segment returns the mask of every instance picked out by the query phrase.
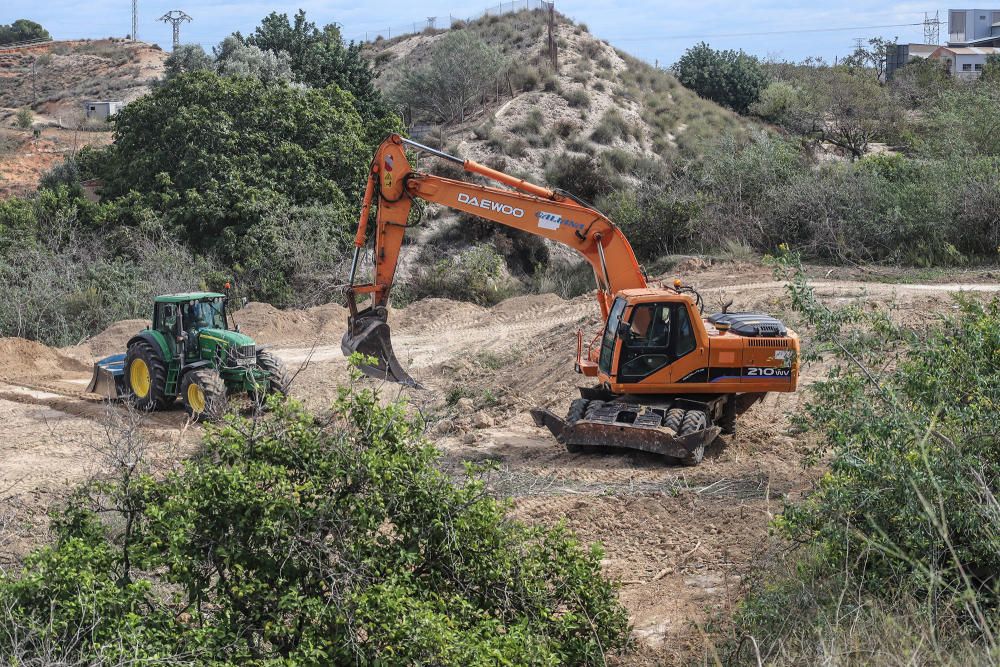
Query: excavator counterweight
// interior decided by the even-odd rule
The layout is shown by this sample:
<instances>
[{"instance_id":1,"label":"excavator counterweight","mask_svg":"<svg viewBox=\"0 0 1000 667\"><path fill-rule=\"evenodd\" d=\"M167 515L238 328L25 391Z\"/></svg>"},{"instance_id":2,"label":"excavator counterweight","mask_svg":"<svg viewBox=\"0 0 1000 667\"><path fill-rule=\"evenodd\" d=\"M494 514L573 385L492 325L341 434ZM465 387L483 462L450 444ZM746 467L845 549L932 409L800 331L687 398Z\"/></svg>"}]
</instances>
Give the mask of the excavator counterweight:
<instances>
[{"instance_id":1,"label":"excavator counterweight","mask_svg":"<svg viewBox=\"0 0 1000 667\"><path fill-rule=\"evenodd\" d=\"M602 213L566 192L549 189L391 134L374 155L362 204L347 295L350 316L341 347L347 356L357 351L376 360L361 368L371 376L415 387L421 386L402 367L394 353L387 321L388 303L413 202L419 198L560 243L579 253L593 267L597 302L605 325L587 346L581 332L577 336L576 370L598 384L580 389L582 397L573 401L565 419L546 409L531 410L537 426L547 428L571 453L611 448L653 452L692 465L701 462L707 446L722 433L734 433L736 418L768 393L796 391L799 347L798 336L773 317L758 313L724 313L703 317L701 298L695 290L678 280L666 287L649 286L624 233ZM484 185L413 171L404 149L409 147L462 165L465 172L487 178L506 187ZM360 260L370 242L373 266L371 283L356 284ZM369 295L371 304L359 311L355 300L360 295ZM373 205L375 209L373 234L367 233Z\"/></svg>"}]
</instances>

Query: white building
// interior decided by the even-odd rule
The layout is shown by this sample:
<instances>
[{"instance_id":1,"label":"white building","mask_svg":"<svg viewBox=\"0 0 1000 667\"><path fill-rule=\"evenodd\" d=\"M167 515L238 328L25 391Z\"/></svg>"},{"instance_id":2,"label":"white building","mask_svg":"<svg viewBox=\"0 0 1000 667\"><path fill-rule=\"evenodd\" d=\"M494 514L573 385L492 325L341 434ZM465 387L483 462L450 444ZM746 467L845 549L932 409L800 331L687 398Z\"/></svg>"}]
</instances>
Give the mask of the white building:
<instances>
[{"instance_id":1,"label":"white building","mask_svg":"<svg viewBox=\"0 0 1000 667\"><path fill-rule=\"evenodd\" d=\"M85 101L83 104L87 120L106 120L122 109L126 104L122 101Z\"/></svg>"},{"instance_id":2,"label":"white building","mask_svg":"<svg viewBox=\"0 0 1000 667\"><path fill-rule=\"evenodd\" d=\"M967 46L1000 47L1000 9L951 9L949 13L949 33L948 46Z\"/></svg>"},{"instance_id":3,"label":"white building","mask_svg":"<svg viewBox=\"0 0 1000 667\"><path fill-rule=\"evenodd\" d=\"M977 47L943 46L933 52L930 57L944 61L950 74L956 78L965 79L971 79L980 77L988 57L994 54L1000 54L1000 48L990 47Z\"/></svg>"}]
</instances>

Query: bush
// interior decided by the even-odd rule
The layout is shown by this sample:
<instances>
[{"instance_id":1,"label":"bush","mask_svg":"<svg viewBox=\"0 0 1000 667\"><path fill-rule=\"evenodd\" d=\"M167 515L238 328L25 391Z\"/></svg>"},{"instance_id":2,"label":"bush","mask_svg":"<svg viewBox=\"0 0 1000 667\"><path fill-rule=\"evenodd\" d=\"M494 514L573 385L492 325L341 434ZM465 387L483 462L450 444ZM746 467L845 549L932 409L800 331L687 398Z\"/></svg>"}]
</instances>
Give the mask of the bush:
<instances>
[{"instance_id":1,"label":"bush","mask_svg":"<svg viewBox=\"0 0 1000 667\"><path fill-rule=\"evenodd\" d=\"M642 261L650 261L666 254L676 253L688 247L698 234L692 221L698 215L698 206L694 203L677 199L668 189L653 181L645 182L636 189L619 190L601 200L600 207L611 220L621 227L636 255Z\"/></svg>"},{"instance_id":2,"label":"bush","mask_svg":"<svg viewBox=\"0 0 1000 667\"><path fill-rule=\"evenodd\" d=\"M892 321L887 311L851 307L832 311L818 302L794 256L784 255L776 259L777 275L788 279L794 306L814 330L811 357L835 357L827 378L816 384L800 426L816 431L821 441L811 460L829 462L829 469L803 503L788 506L774 524L780 534L801 548L791 570L779 579L757 581L738 618L737 634L752 633L766 656L791 643L803 656L793 662L815 662L816 635L829 622L841 636L874 608L888 611L887 630L893 627L893 616L903 619L914 636L912 618L925 625L933 641L927 648L933 656L952 657L942 647L957 644L960 651L982 656L998 649L993 632L1000 603L998 595L1000 508L1000 441L997 437L995 407L1000 397L1000 298L984 303L958 298L956 314L944 321L911 330ZM901 645L907 653L921 651L918 641Z\"/></svg>"},{"instance_id":3,"label":"bush","mask_svg":"<svg viewBox=\"0 0 1000 667\"><path fill-rule=\"evenodd\" d=\"M438 122L464 122L468 109L499 76L506 66L505 60L500 52L477 37L469 31L460 30L447 32L441 39L435 41L427 61L404 71L401 77L391 90L391 97L400 105L406 105L420 114L422 118Z\"/></svg>"},{"instance_id":4,"label":"bush","mask_svg":"<svg viewBox=\"0 0 1000 667\"><path fill-rule=\"evenodd\" d=\"M770 122L783 123L788 121L789 115L799 110L803 102L797 88L791 84L783 81L776 81L769 84L762 92L759 100L753 103L749 109L750 113Z\"/></svg>"},{"instance_id":5,"label":"bush","mask_svg":"<svg viewBox=\"0 0 1000 667\"><path fill-rule=\"evenodd\" d=\"M515 294L517 286L504 273L504 257L491 245L477 245L449 259L441 259L428 266L418 267L405 285L397 289L396 300L405 303L431 297L447 298L485 305L493 305Z\"/></svg>"},{"instance_id":6,"label":"bush","mask_svg":"<svg viewBox=\"0 0 1000 667\"><path fill-rule=\"evenodd\" d=\"M584 88L574 88L562 93L563 98L568 102L570 107L579 108L589 108L591 102L589 93Z\"/></svg>"},{"instance_id":7,"label":"bush","mask_svg":"<svg viewBox=\"0 0 1000 667\"><path fill-rule=\"evenodd\" d=\"M25 107L18 110L15 117L17 127L26 130L32 127L34 116L30 108Z\"/></svg>"},{"instance_id":8,"label":"bush","mask_svg":"<svg viewBox=\"0 0 1000 667\"><path fill-rule=\"evenodd\" d=\"M634 137L638 140L641 139L641 131L633 125L629 124L616 108L611 108L604 114L591 134L591 139L602 144L610 144L617 140L626 140L630 137Z\"/></svg>"},{"instance_id":9,"label":"bush","mask_svg":"<svg viewBox=\"0 0 1000 667\"><path fill-rule=\"evenodd\" d=\"M180 659L223 665L326 664L603 664L604 653L620 651L627 643L627 619L611 585L600 574L600 550L583 548L566 529L531 529L506 518L506 505L492 499L472 475L454 481L436 467L437 452L421 438L422 422L408 417L401 404L383 405L375 391L342 389L331 416L320 420L293 403L272 402L270 415L256 420L234 418L206 433L203 454L158 480L148 473L114 477L79 494L56 521L57 544L33 555L21 572L0 577L0 607L5 614L0 651L26 665L40 659L35 644L47 640L64 649L58 656L64 664L138 662ZM127 521L103 524L96 511L117 507Z\"/></svg>"},{"instance_id":10,"label":"bush","mask_svg":"<svg viewBox=\"0 0 1000 667\"><path fill-rule=\"evenodd\" d=\"M741 51L727 50L721 51L713 50L704 42L688 49L672 68L681 83L701 96L740 113L746 113L751 105L757 101L768 83L768 78L761 64L756 58Z\"/></svg>"},{"instance_id":11,"label":"bush","mask_svg":"<svg viewBox=\"0 0 1000 667\"><path fill-rule=\"evenodd\" d=\"M546 168L545 173L546 181L550 186L568 191L587 201L595 201L600 196L608 193L620 186L621 180L620 176L608 170L607 165L594 157L563 153L552 158Z\"/></svg>"}]
</instances>

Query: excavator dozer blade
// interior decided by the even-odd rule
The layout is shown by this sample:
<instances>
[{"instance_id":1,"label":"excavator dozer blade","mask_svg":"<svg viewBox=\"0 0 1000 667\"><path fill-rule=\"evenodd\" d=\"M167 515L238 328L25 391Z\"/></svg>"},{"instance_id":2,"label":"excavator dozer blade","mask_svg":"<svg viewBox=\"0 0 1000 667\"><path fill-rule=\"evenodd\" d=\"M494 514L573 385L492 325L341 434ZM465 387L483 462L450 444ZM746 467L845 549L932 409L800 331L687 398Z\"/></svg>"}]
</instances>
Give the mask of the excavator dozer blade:
<instances>
[{"instance_id":1,"label":"excavator dozer blade","mask_svg":"<svg viewBox=\"0 0 1000 667\"><path fill-rule=\"evenodd\" d=\"M695 465L701 461L706 447L720 435L721 427L713 426L684 435L678 435L671 429L660 426L617 423L585 419L570 423L547 410L537 408L530 411L537 426L548 428L558 441L572 451L587 448L609 448L638 450L678 459L684 464Z\"/></svg>"},{"instance_id":2,"label":"excavator dozer blade","mask_svg":"<svg viewBox=\"0 0 1000 667\"><path fill-rule=\"evenodd\" d=\"M384 316L367 309L349 318L348 329L341 342L342 352L348 357L355 352L376 359L375 365L361 364L360 369L367 375L374 378L392 381L410 387L420 389L424 388L404 370L394 354L391 342L389 326Z\"/></svg>"},{"instance_id":3,"label":"excavator dozer blade","mask_svg":"<svg viewBox=\"0 0 1000 667\"><path fill-rule=\"evenodd\" d=\"M126 392L124 381L124 369L125 355L120 353L95 362L92 377L86 389L87 393L95 394L107 399L116 399L123 398Z\"/></svg>"}]
</instances>

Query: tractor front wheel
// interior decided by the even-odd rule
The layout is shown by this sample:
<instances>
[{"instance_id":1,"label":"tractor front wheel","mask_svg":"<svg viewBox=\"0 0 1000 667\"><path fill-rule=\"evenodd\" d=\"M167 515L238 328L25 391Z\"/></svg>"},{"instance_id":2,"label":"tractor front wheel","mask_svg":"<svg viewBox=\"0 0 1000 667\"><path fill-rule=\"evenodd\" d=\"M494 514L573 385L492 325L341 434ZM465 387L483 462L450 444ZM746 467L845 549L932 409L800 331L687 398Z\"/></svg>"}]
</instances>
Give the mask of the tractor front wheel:
<instances>
[{"instance_id":1,"label":"tractor front wheel","mask_svg":"<svg viewBox=\"0 0 1000 667\"><path fill-rule=\"evenodd\" d=\"M225 384L220 374L215 369L204 368L189 372L184 377L181 387L181 394L186 412L195 421L215 421L220 419L225 415L227 408L227 397Z\"/></svg>"},{"instance_id":2,"label":"tractor front wheel","mask_svg":"<svg viewBox=\"0 0 1000 667\"><path fill-rule=\"evenodd\" d=\"M276 393L286 396L289 392L291 381L287 368L281 359L269 351L258 351L257 356L257 364L260 369L269 373L268 388L268 393Z\"/></svg>"},{"instance_id":3,"label":"tractor front wheel","mask_svg":"<svg viewBox=\"0 0 1000 667\"><path fill-rule=\"evenodd\" d=\"M166 381L166 365L155 349L147 341L141 340L132 344L127 350L124 368L125 380L131 399L136 407L145 411L157 410L169 406L173 401L173 397L164 396Z\"/></svg>"}]
</instances>

